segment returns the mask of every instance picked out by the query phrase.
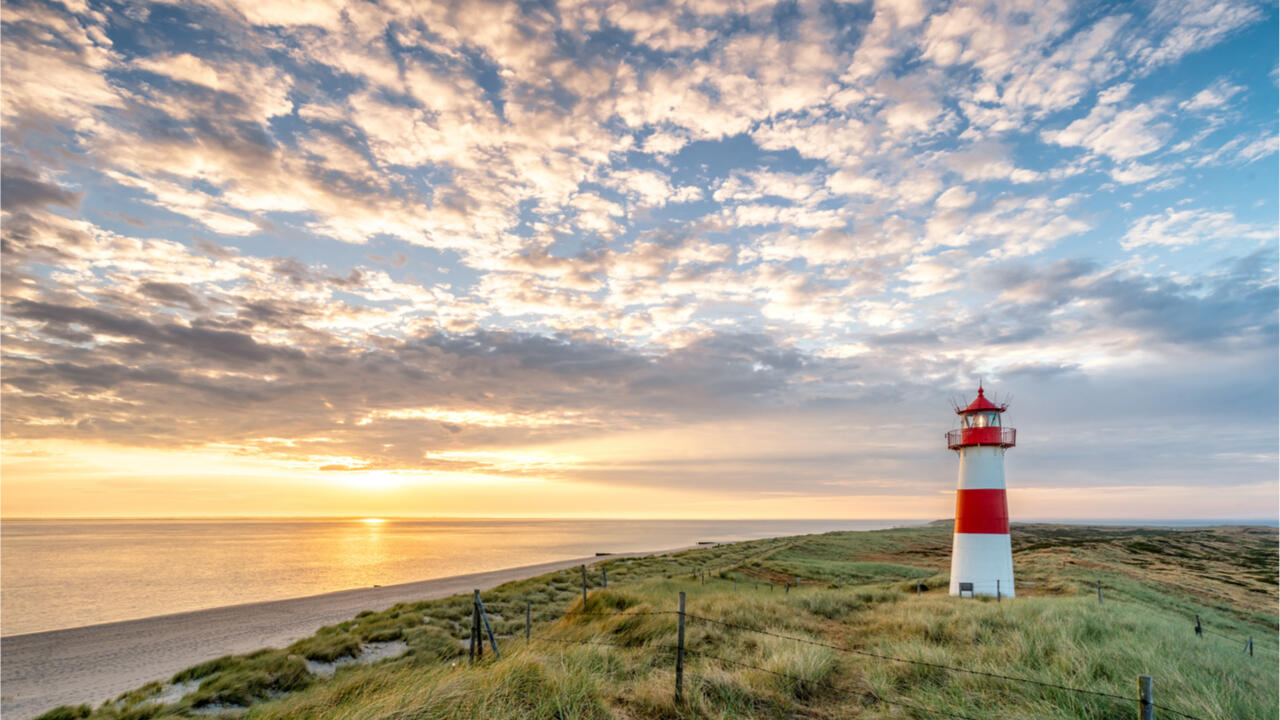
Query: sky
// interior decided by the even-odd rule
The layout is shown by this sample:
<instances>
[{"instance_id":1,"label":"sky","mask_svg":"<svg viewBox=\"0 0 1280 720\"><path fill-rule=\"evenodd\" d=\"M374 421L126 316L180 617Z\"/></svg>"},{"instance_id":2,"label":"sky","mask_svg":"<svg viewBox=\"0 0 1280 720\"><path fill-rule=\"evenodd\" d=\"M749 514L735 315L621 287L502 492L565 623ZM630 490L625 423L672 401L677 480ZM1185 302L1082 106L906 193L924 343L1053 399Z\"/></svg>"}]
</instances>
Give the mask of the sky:
<instances>
[{"instance_id":1,"label":"sky","mask_svg":"<svg viewBox=\"0 0 1280 720\"><path fill-rule=\"evenodd\" d=\"M314 515L941 518L952 515L957 461L943 437L979 385L1006 401L1019 444L1006 457L1011 518L1275 518L1280 510L1277 356L1277 11L1269 2L1184 0L1125 2L759 2L752 0L371 3L208 0L168 3L12 2L2 7L3 457L0 510L5 516Z\"/></svg>"}]
</instances>

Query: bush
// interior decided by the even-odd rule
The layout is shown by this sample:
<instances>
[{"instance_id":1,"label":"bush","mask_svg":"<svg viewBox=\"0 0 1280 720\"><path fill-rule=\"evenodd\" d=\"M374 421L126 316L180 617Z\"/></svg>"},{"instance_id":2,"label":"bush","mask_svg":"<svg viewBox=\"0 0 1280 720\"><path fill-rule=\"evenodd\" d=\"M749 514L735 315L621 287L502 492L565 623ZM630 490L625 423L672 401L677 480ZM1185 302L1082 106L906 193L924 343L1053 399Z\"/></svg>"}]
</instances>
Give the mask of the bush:
<instances>
[{"instance_id":1,"label":"bush","mask_svg":"<svg viewBox=\"0 0 1280 720\"><path fill-rule=\"evenodd\" d=\"M204 662L181 671L173 676L172 682L176 684L202 678L224 670L237 664L237 657L228 655Z\"/></svg>"},{"instance_id":2,"label":"bush","mask_svg":"<svg viewBox=\"0 0 1280 720\"><path fill-rule=\"evenodd\" d=\"M193 704L196 708L214 704L247 706L256 700L265 699L275 692L290 692L307 687L313 679L301 657L276 651L256 653L245 658L236 667L219 673L203 681L195 695Z\"/></svg>"}]
</instances>

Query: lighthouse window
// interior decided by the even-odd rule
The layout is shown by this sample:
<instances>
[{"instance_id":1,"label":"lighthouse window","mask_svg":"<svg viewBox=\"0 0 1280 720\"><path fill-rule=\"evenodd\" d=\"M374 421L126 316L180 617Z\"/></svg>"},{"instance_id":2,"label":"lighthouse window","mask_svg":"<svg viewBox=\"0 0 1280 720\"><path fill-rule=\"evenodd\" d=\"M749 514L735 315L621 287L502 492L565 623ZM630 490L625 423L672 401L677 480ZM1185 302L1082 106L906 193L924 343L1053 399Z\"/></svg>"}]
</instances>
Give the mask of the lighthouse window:
<instances>
[{"instance_id":1,"label":"lighthouse window","mask_svg":"<svg viewBox=\"0 0 1280 720\"><path fill-rule=\"evenodd\" d=\"M965 427L983 428L986 427L997 427L1000 425L999 414L992 411L987 411L970 414L965 417Z\"/></svg>"}]
</instances>

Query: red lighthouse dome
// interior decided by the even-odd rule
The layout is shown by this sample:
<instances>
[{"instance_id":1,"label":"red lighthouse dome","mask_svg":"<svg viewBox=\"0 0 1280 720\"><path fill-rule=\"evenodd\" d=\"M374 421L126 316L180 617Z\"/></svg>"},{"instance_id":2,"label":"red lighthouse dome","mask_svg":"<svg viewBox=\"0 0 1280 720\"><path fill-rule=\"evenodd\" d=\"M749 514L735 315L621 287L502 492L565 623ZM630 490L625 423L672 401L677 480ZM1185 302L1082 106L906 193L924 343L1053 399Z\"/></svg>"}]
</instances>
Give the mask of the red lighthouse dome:
<instances>
[{"instance_id":1,"label":"red lighthouse dome","mask_svg":"<svg viewBox=\"0 0 1280 720\"><path fill-rule=\"evenodd\" d=\"M946 436L948 448L954 450L964 447L986 445L1008 448L1016 445L1016 429L1002 427L1001 415L1009 406L1005 403L997 405L985 397L984 389L980 385L977 397L965 408L955 410L961 417L961 429L949 431Z\"/></svg>"}]
</instances>

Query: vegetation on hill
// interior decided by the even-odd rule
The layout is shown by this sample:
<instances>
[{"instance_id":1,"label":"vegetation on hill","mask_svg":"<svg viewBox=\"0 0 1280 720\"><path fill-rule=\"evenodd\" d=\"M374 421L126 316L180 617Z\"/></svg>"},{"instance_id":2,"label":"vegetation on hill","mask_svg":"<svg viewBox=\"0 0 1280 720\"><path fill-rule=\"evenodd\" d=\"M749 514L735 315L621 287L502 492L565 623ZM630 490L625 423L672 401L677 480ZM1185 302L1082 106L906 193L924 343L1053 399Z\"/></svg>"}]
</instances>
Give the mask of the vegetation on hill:
<instances>
[{"instance_id":1,"label":"vegetation on hill","mask_svg":"<svg viewBox=\"0 0 1280 720\"><path fill-rule=\"evenodd\" d=\"M588 572L591 592L584 606L578 569L506 584L483 594L502 655L470 666L466 654L472 598L457 596L368 612L284 648L214 660L185 670L172 679L187 694L170 702L157 683L98 707L60 708L44 717L143 720L178 717L291 718L881 718L971 717L1099 719L1137 716L1137 675L1154 675L1157 704L1196 718L1277 718L1280 701L1277 685L1277 530L1251 527L1175 529L1014 525L1017 601L962 600L946 596L951 523L935 523L927 527L768 539L645 558L605 560ZM404 654L369 665L348 663L326 678L309 671L307 663L350 659L371 643L404 642ZM678 592L687 592L685 698L674 700ZM523 640L526 602L533 608L533 642ZM1249 636L1255 641L1253 658L1243 652ZM600 569L608 570L609 588L601 588ZM1026 680L1101 693L1079 693ZM1194 634L1196 614L1206 634Z\"/></svg>"}]
</instances>

